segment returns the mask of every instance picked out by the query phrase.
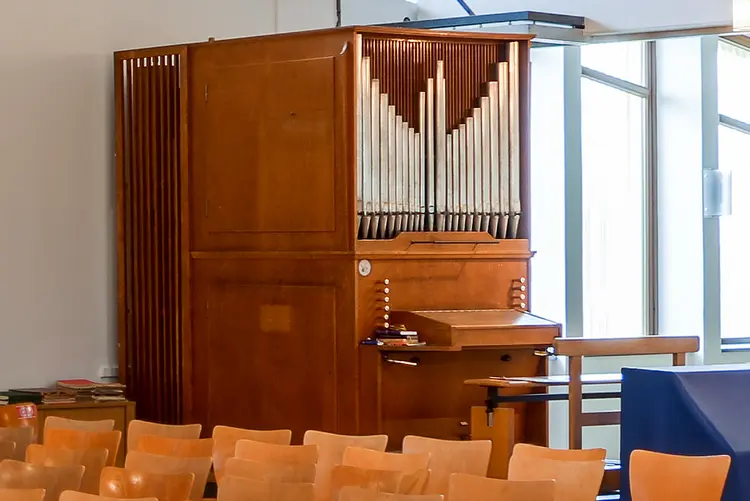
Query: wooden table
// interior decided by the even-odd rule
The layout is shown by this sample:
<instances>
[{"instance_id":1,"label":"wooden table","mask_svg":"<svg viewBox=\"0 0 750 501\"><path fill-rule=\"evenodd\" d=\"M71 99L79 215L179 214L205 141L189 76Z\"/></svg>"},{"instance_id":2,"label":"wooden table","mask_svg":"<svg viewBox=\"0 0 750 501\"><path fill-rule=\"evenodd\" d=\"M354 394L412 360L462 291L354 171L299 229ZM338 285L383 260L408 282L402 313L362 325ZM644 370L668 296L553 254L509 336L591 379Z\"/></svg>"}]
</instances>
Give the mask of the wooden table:
<instances>
[{"instance_id":1,"label":"wooden table","mask_svg":"<svg viewBox=\"0 0 750 501\"><path fill-rule=\"evenodd\" d=\"M122 432L122 440L118 453L116 465L120 466L124 465L125 453L125 445L127 441L127 431L128 425L135 416L135 402L127 401L92 402L79 402L72 404L45 404L37 406L37 410L40 433L39 441L43 441L43 428L46 417L51 416L56 416L71 419L89 421L113 419L115 423L114 429Z\"/></svg>"},{"instance_id":2,"label":"wooden table","mask_svg":"<svg viewBox=\"0 0 750 501\"><path fill-rule=\"evenodd\" d=\"M493 441L493 447L489 471L490 477L507 478L507 467L515 442L515 416L512 404L559 401L568 401L569 393L560 392L550 393L546 391L551 387L569 386L570 378L566 375L552 376L520 377L494 377L466 380L465 385L482 387L486 392L485 407L472 407L471 426L471 439L487 439ZM581 376L581 382L586 385L599 384L620 384L622 379L621 374L587 374ZM609 391L582 393L582 399L620 399L620 388ZM524 390L519 394L517 390Z\"/></svg>"}]
</instances>

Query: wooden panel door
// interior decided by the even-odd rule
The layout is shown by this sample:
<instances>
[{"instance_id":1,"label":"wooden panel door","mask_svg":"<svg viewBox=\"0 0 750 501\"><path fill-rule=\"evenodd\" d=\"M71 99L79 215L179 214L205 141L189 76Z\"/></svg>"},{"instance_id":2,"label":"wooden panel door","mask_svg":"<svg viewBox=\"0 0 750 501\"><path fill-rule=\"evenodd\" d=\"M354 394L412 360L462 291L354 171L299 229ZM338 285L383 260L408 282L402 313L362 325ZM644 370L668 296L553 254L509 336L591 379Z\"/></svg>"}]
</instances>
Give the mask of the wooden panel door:
<instances>
[{"instance_id":1,"label":"wooden panel door","mask_svg":"<svg viewBox=\"0 0 750 501\"><path fill-rule=\"evenodd\" d=\"M276 259L196 260L194 318L192 342L192 419L202 423L206 434L217 424L256 429L291 428L295 442L309 429L336 431L340 421L354 409L354 382L346 379L354 372L356 344L353 340L351 297L344 284L345 270L353 267L350 263Z\"/></svg>"},{"instance_id":2,"label":"wooden panel door","mask_svg":"<svg viewBox=\"0 0 750 501\"><path fill-rule=\"evenodd\" d=\"M200 53L193 79L193 101L194 119L192 131L194 250L343 250L351 248L352 218L347 196L353 173L346 154L351 128L347 122L350 95L351 49L335 56L256 62L249 64L210 64L211 50Z\"/></svg>"}]
</instances>

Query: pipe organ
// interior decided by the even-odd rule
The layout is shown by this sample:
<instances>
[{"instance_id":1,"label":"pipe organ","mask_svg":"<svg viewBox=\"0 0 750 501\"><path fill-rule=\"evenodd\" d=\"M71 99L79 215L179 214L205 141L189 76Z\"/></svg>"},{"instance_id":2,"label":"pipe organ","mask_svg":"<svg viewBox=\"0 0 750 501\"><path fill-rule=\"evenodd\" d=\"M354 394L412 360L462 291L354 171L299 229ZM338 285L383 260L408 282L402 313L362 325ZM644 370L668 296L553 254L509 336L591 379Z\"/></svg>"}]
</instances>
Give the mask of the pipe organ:
<instances>
[{"instance_id":1,"label":"pipe organ","mask_svg":"<svg viewBox=\"0 0 750 501\"><path fill-rule=\"evenodd\" d=\"M390 239L402 232L436 231L461 232L486 231L495 238L516 238L521 214L519 99L519 42L511 42L505 45L426 44L405 40L366 39L357 34L356 68L357 110L357 217L358 237L362 239ZM406 66L402 61L414 61Z\"/></svg>"},{"instance_id":2,"label":"pipe organ","mask_svg":"<svg viewBox=\"0 0 750 501\"><path fill-rule=\"evenodd\" d=\"M207 434L217 424L251 428L290 428L298 442L307 428L350 434L388 433L395 448L406 433L455 439L467 436L471 408L485 401L481 388L464 387L465 378L546 375L545 349L559 332L559 325L529 313L529 177L528 162L530 36L450 33L370 27L353 27L122 51L115 54L120 369L140 418L176 422L201 422ZM504 431L518 440L547 443L546 403L513 404L513 424ZM424 345L397 347L368 342L376 330L396 324L417 332Z\"/></svg>"}]
</instances>

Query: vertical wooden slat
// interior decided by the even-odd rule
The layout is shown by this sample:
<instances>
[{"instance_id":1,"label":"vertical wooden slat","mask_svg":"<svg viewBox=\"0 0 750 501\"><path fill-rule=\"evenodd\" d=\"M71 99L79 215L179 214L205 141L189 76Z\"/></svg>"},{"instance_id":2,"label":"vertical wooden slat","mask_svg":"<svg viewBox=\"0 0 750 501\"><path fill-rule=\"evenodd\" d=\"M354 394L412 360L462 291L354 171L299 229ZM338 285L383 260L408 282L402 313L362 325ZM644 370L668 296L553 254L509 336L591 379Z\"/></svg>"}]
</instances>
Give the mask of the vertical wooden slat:
<instances>
[{"instance_id":1,"label":"vertical wooden slat","mask_svg":"<svg viewBox=\"0 0 750 501\"><path fill-rule=\"evenodd\" d=\"M115 126L115 144L116 208L116 230L118 274L118 352L119 380L124 384L127 380L127 362L125 346L127 342L127 309L128 285L126 265L127 240L126 233L126 203L125 199L127 187L125 161L126 140L125 136L127 112L125 106L125 89L124 84L126 75L125 66L125 61L119 57L114 57L115 110L116 117Z\"/></svg>"},{"instance_id":2,"label":"vertical wooden slat","mask_svg":"<svg viewBox=\"0 0 750 501\"><path fill-rule=\"evenodd\" d=\"M158 259L157 264L159 283L158 297L159 303L159 310L158 337L156 341L159 361L159 384L162 388L159 400L159 412L162 416L167 414L169 389L168 378L165 367L166 352L165 348L166 316L166 285L168 280L165 275L167 271L164 240L167 236L164 223L165 215L164 205L165 197L164 191L165 187L164 137L164 99L163 56L156 56L155 61L155 83L156 91L155 95L157 119L157 132L156 137L158 144L156 155L157 159L157 182L156 186L157 202L156 230Z\"/></svg>"},{"instance_id":3,"label":"vertical wooden slat","mask_svg":"<svg viewBox=\"0 0 750 501\"><path fill-rule=\"evenodd\" d=\"M173 77L173 55L168 55L165 61L165 76L166 80L165 89L165 165L166 207L167 214L166 223L166 231L168 235L166 252L167 258L167 266L169 281L166 287L168 299L167 331L165 333L165 347L167 355L165 362L165 369L170 376L170 384L169 391L170 395L175 395L174 388L176 384L175 366L172 361L175 348L172 340L177 328L175 316L176 312L176 296L178 292L175 286L175 281L179 272L175 269L176 258L175 253L175 218L179 216L174 207L175 180L173 172L174 157L173 152L174 132L173 109L174 92L173 87L176 83ZM176 418L174 409L169 407L167 417L169 421L175 422Z\"/></svg>"},{"instance_id":4,"label":"vertical wooden slat","mask_svg":"<svg viewBox=\"0 0 750 501\"><path fill-rule=\"evenodd\" d=\"M180 240L180 250L179 254L181 262L180 275L180 302L179 307L181 314L179 332L181 336L178 340L177 345L181 370L181 384L177 394L184 407L192 412L192 394L189 390L192 383L192 342L190 316L190 297L191 263L189 258L190 242L190 227L188 161L189 130L187 121L188 113L188 67L187 50L184 46L178 55L179 67L179 110L176 116L176 120L179 125L178 144L179 157L178 182L180 189ZM180 418L184 411L180 409Z\"/></svg>"}]
</instances>

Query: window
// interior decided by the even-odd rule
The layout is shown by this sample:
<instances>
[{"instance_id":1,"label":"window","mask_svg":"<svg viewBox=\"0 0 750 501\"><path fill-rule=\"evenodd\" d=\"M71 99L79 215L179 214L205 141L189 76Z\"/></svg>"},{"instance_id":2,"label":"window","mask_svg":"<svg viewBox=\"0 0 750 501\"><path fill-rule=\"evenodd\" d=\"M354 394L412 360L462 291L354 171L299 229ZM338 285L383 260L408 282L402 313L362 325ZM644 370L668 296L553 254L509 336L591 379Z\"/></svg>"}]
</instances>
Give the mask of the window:
<instances>
[{"instance_id":1,"label":"window","mask_svg":"<svg viewBox=\"0 0 750 501\"><path fill-rule=\"evenodd\" d=\"M750 262L747 257L750 245L750 160L750 96L747 92L747 83L750 79L750 50L731 43L721 41L718 47L717 61L718 77L718 98L720 118L719 135L719 170L732 174L732 215L722 216L719 223L720 300L721 338L730 342L724 344L735 347L747 347L750 343L746 322L747 299L750 295Z\"/></svg>"},{"instance_id":2,"label":"window","mask_svg":"<svg viewBox=\"0 0 750 501\"><path fill-rule=\"evenodd\" d=\"M582 73L581 91L582 187L582 285L583 335L589 337L618 337L640 335L649 332L649 305L650 264L648 259L649 209L647 191L649 171L647 135L648 127L647 112L650 93L646 83L646 42L627 42L586 46L581 49Z\"/></svg>"}]
</instances>

